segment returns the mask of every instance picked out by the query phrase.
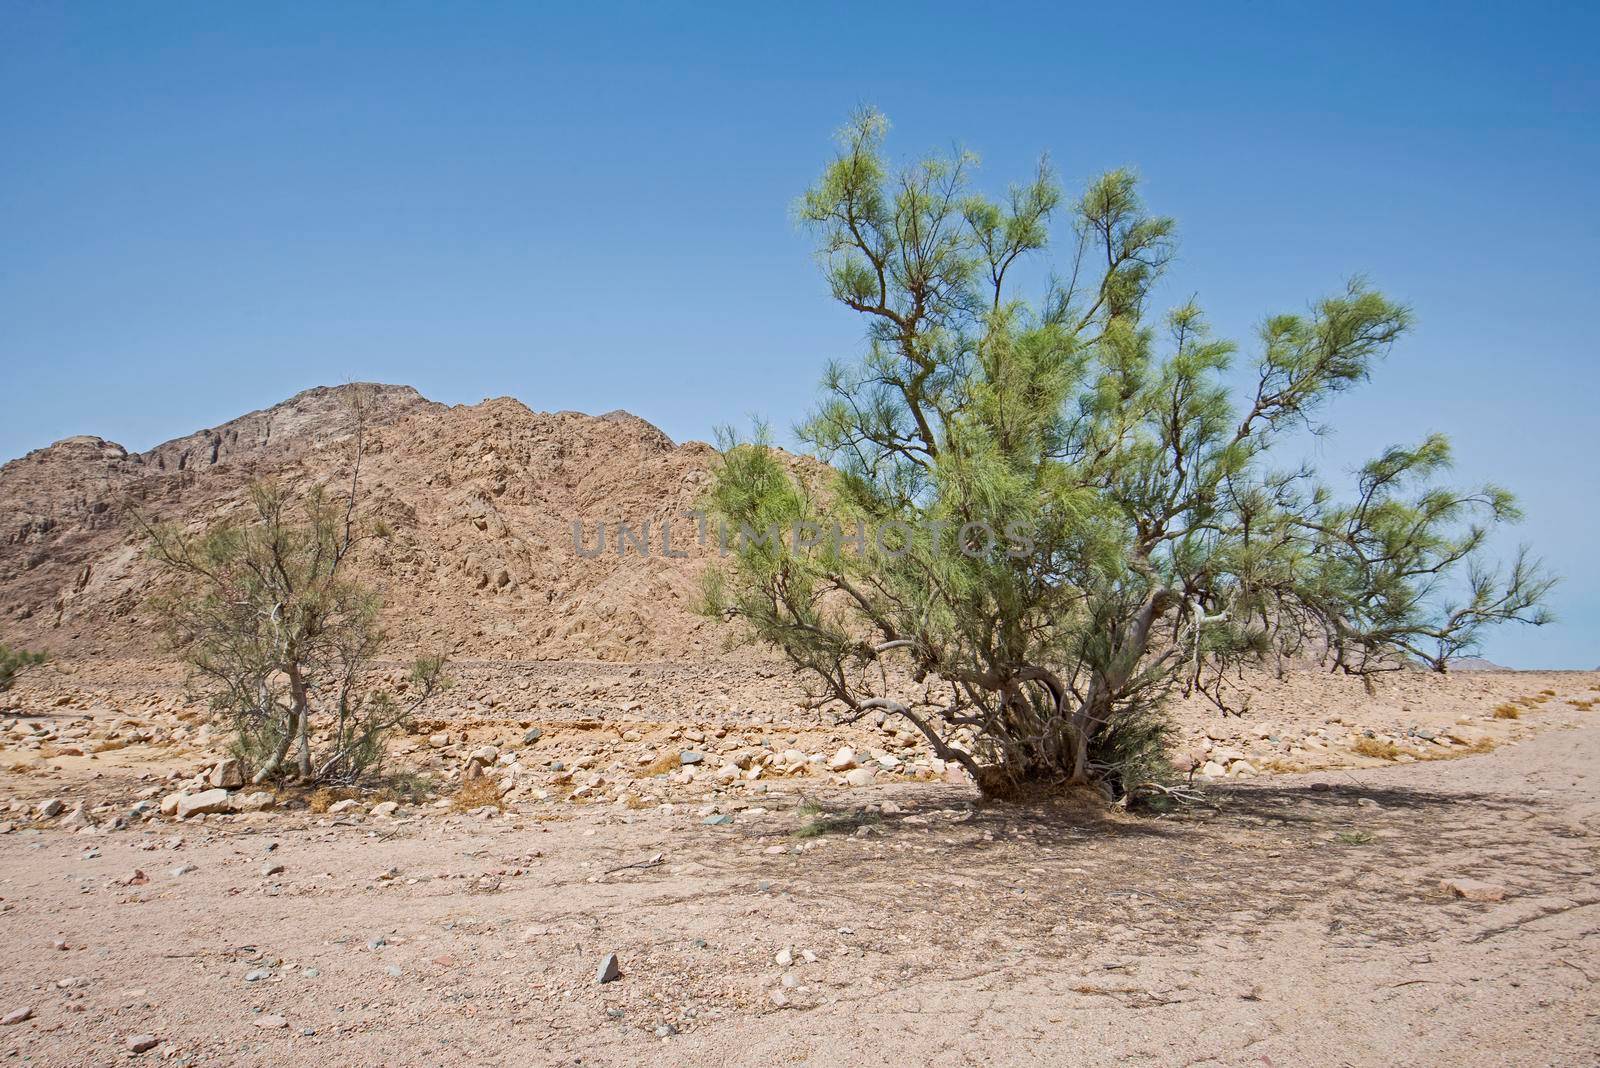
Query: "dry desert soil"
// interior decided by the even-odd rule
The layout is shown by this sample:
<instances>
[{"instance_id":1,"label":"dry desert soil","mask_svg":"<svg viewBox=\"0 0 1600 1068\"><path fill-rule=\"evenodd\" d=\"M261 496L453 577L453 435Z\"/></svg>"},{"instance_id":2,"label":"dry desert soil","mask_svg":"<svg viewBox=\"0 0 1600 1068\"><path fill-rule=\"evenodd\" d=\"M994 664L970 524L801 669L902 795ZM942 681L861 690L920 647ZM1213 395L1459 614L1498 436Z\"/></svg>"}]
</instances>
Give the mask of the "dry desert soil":
<instances>
[{"instance_id":1,"label":"dry desert soil","mask_svg":"<svg viewBox=\"0 0 1600 1068\"><path fill-rule=\"evenodd\" d=\"M1600 835L1600 674L1492 672L1394 678L1335 718L1289 699L1329 689L1323 678L1293 678L1276 692L1275 714L1225 719L1197 707L1180 710L1193 745L1234 765L1296 750L1324 770L1202 776L1208 804L1160 817L1134 817L1093 804L996 805L930 771L885 728L834 729L775 707L706 707L707 667L557 664L465 668L463 684L483 699L401 746L404 767L438 776L438 791L393 803L277 795L263 811L238 811L251 788L226 792L223 809L182 819L154 807L173 791L199 794L221 748L184 708L181 688L122 669L58 666L30 674L10 695L0 784L11 810L0 839L0 1012L27 1018L0 1028L0 1048L14 1064L726 1064L1589 1065L1600 1055L1600 884L1595 877ZM493 773L517 781L498 806L460 811L460 768L490 757ZM827 764L847 746L876 775L861 787ZM1403 749L1396 760L1355 751L1368 732ZM1525 715L1496 719L1493 710L1517 695ZM699 753L701 761L662 769L658 757ZM610 953L619 977L596 981Z\"/></svg>"}]
</instances>

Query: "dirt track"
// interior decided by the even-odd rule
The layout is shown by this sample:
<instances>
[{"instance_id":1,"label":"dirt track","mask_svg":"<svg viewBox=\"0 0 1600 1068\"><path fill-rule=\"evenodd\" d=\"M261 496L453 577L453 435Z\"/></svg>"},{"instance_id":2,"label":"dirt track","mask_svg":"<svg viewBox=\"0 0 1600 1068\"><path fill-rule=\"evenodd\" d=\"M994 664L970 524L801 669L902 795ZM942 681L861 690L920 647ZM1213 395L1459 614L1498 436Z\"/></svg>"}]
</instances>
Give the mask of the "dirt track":
<instances>
[{"instance_id":1,"label":"dirt track","mask_svg":"<svg viewBox=\"0 0 1600 1068\"><path fill-rule=\"evenodd\" d=\"M0 1012L32 1006L32 1019L0 1029L0 1046L22 1064L122 1064L130 1034L160 1037L146 1057L192 1064L924 1063L939 1064L1593 1064L1600 1055L1600 887L1594 874L1600 837L1600 727L1590 719L1484 756L1360 771L1266 778L1216 786L1217 814L1158 821L974 806L966 788L921 784L810 793L836 821L814 838L793 833L816 816L782 795L736 812L731 826L708 826L690 805L628 814L579 806L552 819L361 821L265 814L232 824L152 826L95 838L50 831L1 835ZM1484 879L1509 891L1498 904L1451 900L1437 885L1445 876ZM623 978L598 986L595 966L614 950Z\"/></svg>"}]
</instances>

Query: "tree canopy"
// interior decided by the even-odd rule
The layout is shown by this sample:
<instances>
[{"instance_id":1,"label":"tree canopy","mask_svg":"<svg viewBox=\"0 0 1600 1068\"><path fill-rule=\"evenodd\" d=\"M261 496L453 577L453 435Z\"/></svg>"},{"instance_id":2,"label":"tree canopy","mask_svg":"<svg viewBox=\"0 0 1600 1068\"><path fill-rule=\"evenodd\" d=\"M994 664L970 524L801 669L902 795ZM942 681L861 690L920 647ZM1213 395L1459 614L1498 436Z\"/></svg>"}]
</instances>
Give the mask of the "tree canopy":
<instances>
[{"instance_id":1,"label":"tree canopy","mask_svg":"<svg viewBox=\"0 0 1600 1068\"><path fill-rule=\"evenodd\" d=\"M817 701L853 718L877 709L910 719L940 757L963 764L989 793L1013 793L1032 784L1098 781L1121 793L1159 784L1168 729L1160 705L1176 687L1199 688L1224 703L1223 672L1248 659L1315 655L1337 670L1367 675L1418 663L1443 671L1497 622L1543 623L1550 579L1524 551L1499 568L1481 558L1491 529L1520 517L1511 494L1498 487L1446 488L1451 448L1441 435L1386 449L1358 471L1352 495L1342 496L1309 467L1273 460L1333 396L1361 384L1412 323L1409 311L1356 278L1302 312L1269 315L1248 347L1251 389L1230 389L1241 347L1213 335L1196 303L1157 313L1150 294L1175 254L1174 221L1146 211L1132 172L1111 170L1070 200L1047 162L997 200L974 190L975 158L959 152L893 168L884 156L885 117L867 109L843 128L838 152L797 205L835 299L863 317L865 352L827 367L819 405L799 433L831 475L809 480L765 441L727 441L708 507L730 529L806 531L808 535L736 539L731 559L708 580L708 609L742 621L813 680ZM1046 252L1064 222L1068 256L1042 295L1030 302L1017 292L1018 265Z\"/></svg>"}]
</instances>

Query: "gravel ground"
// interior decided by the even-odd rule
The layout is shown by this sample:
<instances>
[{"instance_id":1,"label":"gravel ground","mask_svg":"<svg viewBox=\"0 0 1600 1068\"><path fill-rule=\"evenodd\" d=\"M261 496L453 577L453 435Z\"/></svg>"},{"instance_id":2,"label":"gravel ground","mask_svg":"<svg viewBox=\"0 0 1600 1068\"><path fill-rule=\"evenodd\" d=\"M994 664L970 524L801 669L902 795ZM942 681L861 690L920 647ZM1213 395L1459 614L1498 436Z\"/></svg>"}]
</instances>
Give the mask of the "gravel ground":
<instances>
[{"instance_id":1,"label":"gravel ground","mask_svg":"<svg viewBox=\"0 0 1600 1068\"><path fill-rule=\"evenodd\" d=\"M979 804L969 787L934 782L786 783L764 796L715 797L635 810L613 805L549 805L483 818L405 806L392 818L286 810L78 834L28 822L0 837L0 1014L32 1013L0 1028L0 1047L15 1064L334 1064L1313 1064L1594 1065L1600 1057L1599 975L1600 713L1570 713L1483 756L1226 780L1210 787L1212 806L1154 819L1065 803L1027 809ZM621 978L596 982L603 957L616 953ZM6 782L20 792L38 776Z\"/></svg>"}]
</instances>

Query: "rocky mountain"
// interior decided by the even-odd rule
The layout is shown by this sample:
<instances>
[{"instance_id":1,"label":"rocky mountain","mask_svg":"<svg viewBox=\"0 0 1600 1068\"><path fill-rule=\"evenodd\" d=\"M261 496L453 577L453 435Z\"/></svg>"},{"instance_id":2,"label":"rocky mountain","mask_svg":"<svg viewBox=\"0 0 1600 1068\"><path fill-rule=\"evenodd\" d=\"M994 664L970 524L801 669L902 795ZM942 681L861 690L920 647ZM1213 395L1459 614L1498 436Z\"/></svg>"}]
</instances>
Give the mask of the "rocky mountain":
<instances>
[{"instance_id":1,"label":"rocky mountain","mask_svg":"<svg viewBox=\"0 0 1600 1068\"><path fill-rule=\"evenodd\" d=\"M357 566L383 593L394 656L434 649L465 658L659 660L714 650L723 639L688 609L697 591L699 570L715 548L697 544L690 518L715 452L703 443L675 444L659 429L629 414L539 413L508 397L462 407L438 405L406 386L379 386L362 477L369 506L385 517L393 536L370 543ZM347 478L349 418L340 387L324 387L138 454L92 435L66 439L0 467L0 640L69 655L162 655L146 602L162 581L127 522L133 508L199 527L239 508L250 480L269 475L299 487ZM616 551L619 521L638 533L649 523L649 554ZM604 552L595 553L598 523L607 525ZM671 557L663 553L663 529L670 524ZM582 524L582 552L573 525Z\"/></svg>"}]
</instances>

